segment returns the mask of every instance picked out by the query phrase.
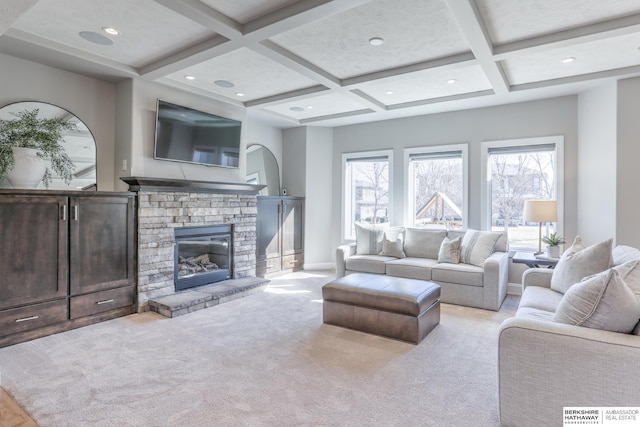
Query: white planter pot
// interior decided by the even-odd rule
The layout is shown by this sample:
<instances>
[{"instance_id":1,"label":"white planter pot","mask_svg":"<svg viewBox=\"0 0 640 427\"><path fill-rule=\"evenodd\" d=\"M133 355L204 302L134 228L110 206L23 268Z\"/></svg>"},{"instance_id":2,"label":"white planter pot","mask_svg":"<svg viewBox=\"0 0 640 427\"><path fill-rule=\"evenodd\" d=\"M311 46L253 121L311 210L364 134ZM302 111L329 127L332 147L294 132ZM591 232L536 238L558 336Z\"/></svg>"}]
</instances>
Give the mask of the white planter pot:
<instances>
[{"instance_id":1,"label":"white planter pot","mask_svg":"<svg viewBox=\"0 0 640 427\"><path fill-rule=\"evenodd\" d=\"M14 147L13 150L15 162L13 169L6 174L7 178L14 188L37 188L43 178L46 171L46 164L44 160L37 156L37 150L28 148L18 147Z\"/></svg>"},{"instance_id":2,"label":"white planter pot","mask_svg":"<svg viewBox=\"0 0 640 427\"><path fill-rule=\"evenodd\" d=\"M548 246L547 249L547 253L549 257L554 258L559 258L560 256L560 247L558 246Z\"/></svg>"}]
</instances>

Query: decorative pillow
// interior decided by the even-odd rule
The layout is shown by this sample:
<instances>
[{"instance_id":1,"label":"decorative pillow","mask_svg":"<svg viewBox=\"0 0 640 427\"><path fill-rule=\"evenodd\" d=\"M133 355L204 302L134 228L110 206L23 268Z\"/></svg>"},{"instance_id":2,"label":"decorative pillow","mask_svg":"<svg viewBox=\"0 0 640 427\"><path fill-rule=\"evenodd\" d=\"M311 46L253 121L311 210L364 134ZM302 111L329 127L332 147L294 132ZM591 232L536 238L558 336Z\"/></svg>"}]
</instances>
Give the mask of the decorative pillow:
<instances>
[{"instance_id":1,"label":"decorative pillow","mask_svg":"<svg viewBox=\"0 0 640 427\"><path fill-rule=\"evenodd\" d=\"M382 245L382 249L379 255L392 257L399 258L405 258L406 256L403 250L403 241L401 233L397 236L395 240L390 240L386 232L385 232L383 236Z\"/></svg>"},{"instance_id":2,"label":"decorative pillow","mask_svg":"<svg viewBox=\"0 0 640 427\"><path fill-rule=\"evenodd\" d=\"M382 249L382 242L383 236L388 224L379 224L355 223L356 239L356 255L378 255Z\"/></svg>"},{"instance_id":3,"label":"decorative pillow","mask_svg":"<svg viewBox=\"0 0 640 427\"><path fill-rule=\"evenodd\" d=\"M430 230L415 228L407 228L405 231L404 248L405 254L409 257L417 257L422 258L437 259L441 243L447 234L447 230Z\"/></svg>"},{"instance_id":4,"label":"decorative pillow","mask_svg":"<svg viewBox=\"0 0 640 427\"><path fill-rule=\"evenodd\" d=\"M482 267L486 259L493 253L496 242L501 237L502 233L483 231L468 229L465 234L461 244L461 249L460 262L475 265Z\"/></svg>"},{"instance_id":5,"label":"decorative pillow","mask_svg":"<svg viewBox=\"0 0 640 427\"><path fill-rule=\"evenodd\" d=\"M438 263L447 263L458 264L460 261L461 236L454 239L450 239L446 236L441 245L438 257Z\"/></svg>"},{"instance_id":6,"label":"decorative pillow","mask_svg":"<svg viewBox=\"0 0 640 427\"><path fill-rule=\"evenodd\" d=\"M631 333L640 319L640 300L625 283L619 272L613 269L609 269L574 285L569 288L560 302L554 316L554 321L573 325L622 333Z\"/></svg>"},{"instance_id":7,"label":"decorative pillow","mask_svg":"<svg viewBox=\"0 0 640 427\"><path fill-rule=\"evenodd\" d=\"M572 285L580 281L584 278L607 270L612 264L612 239L607 240L585 248L580 237L578 235L571 246L563 253L553 271L550 284L551 289L564 294Z\"/></svg>"},{"instance_id":8,"label":"decorative pillow","mask_svg":"<svg viewBox=\"0 0 640 427\"><path fill-rule=\"evenodd\" d=\"M633 260L640 260L640 250L634 247L623 245L619 245L612 249L613 264L617 266Z\"/></svg>"}]
</instances>

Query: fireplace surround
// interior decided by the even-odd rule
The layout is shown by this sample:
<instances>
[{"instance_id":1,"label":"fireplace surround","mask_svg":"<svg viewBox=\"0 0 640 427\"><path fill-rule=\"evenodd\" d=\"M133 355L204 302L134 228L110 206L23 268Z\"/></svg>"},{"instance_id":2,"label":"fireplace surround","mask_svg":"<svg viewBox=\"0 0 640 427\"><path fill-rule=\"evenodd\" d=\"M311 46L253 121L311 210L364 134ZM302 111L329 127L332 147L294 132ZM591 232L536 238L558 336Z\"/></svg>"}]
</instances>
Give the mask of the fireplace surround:
<instances>
[{"instance_id":1,"label":"fireplace surround","mask_svg":"<svg viewBox=\"0 0 640 427\"><path fill-rule=\"evenodd\" d=\"M255 276L257 194L265 186L237 183L176 180L140 177L120 178L129 185L129 191L137 192L137 243L138 261L137 265L138 311L149 311L149 298L155 298L176 293L175 263L176 259L176 231L182 228L194 228L225 226L230 229L230 248L231 262L229 276L234 279Z\"/></svg>"}]
</instances>

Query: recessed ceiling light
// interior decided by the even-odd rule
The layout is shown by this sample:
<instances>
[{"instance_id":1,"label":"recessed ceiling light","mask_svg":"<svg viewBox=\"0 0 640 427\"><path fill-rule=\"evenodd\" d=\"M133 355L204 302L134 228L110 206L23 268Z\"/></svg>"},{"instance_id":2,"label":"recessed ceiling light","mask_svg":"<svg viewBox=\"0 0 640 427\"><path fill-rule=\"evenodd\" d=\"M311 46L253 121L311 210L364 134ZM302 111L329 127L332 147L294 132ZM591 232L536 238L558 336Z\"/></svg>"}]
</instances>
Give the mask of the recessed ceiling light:
<instances>
[{"instance_id":1,"label":"recessed ceiling light","mask_svg":"<svg viewBox=\"0 0 640 427\"><path fill-rule=\"evenodd\" d=\"M446 82L449 84L454 84L458 81L455 79L450 79Z\"/></svg>"},{"instance_id":2,"label":"recessed ceiling light","mask_svg":"<svg viewBox=\"0 0 640 427\"><path fill-rule=\"evenodd\" d=\"M313 109L313 106L312 105L308 105L307 104L306 109Z\"/></svg>"},{"instance_id":3,"label":"recessed ceiling light","mask_svg":"<svg viewBox=\"0 0 640 427\"><path fill-rule=\"evenodd\" d=\"M184 78L188 80L195 80L195 77L191 75L185 75Z\"/></svg>"},{"instance_id":4,"label":"recessed ceiling light","mask_svg":"<svg viewBox=\"0 0 640 427\"><path fill-rule=\"evenodd\" d=\"M217 80L214 82L217 86L227 88L231 88L235 86L235 84L230 81L224 80Z\"/></svg>"},{"instance_id":5,"label":"recessed ceiling light","mask_svg":"<svg viewBox=\"0 0 640 427\"><path fill-rule=\"evenodd\" d=\"M393 95L394 93L394 91L392 90L387 90L385 93L388 95Z\"/></svg>"},{"instance_id":6,"label":"recessed ceiling light","mask_svg":"<svg viewBox=\"0 0 640 427\"><path fill-rule=\"evenodd\" d=\"M574 57L567 57L562 60L562 62L566 64L574 62L576 58Z\"/></svg>"},{"instance_id":7,"label":"recessed ceiling light","mask_svg":"<svg viewBox=\"0 0 640 427\"><path fill-rule=\"evenodd\" d=\"M102 27L102 30L107 33L111 35L116 35L120 34L119 31L114 28L110 27Z\"/></svg>"},{"instance_id":8,"label":"recessed ceiling light","mask_svg":"<svg viewBox=\"0 0 640 427\"><path fill-rule=\"evenodd\" d=\"M297 106L292 107L288 108L292 111L297 112L305 111L305 109L301 107Z\"/></svg>"},{"instance_id":9,"label":"recessed ceiling light","mask_svg":"<svg viewBox=\"0 0 640 427\"><path fill-rule=\"evenodd\" d=\"M369 44L373 46L378 46L383 44L384 43L384 39L380 37L374 37L369 39Z\"/></svg>"},{"instance_id":10,"label":"recessed ceiling light","mask_svg":"<svg viewBox=\"0 0 640 427\"><path fill-rule=\"evenodd\" d=\"M109 38L99 33L91 31L83 31L79 33L80 37L92 43L105 46L113 45L113 41Z\"/></svg>"},{"instance_id":11,"label":"recessed ceiling light","mask_svg":"<svg viewBox=\"0 0 640 427\"><path fill-rule=\"evenodd\" d=\"M245 96L245 94L240 92L236 92L236 96L241 97Z\"/></svg>"}]
</instances>

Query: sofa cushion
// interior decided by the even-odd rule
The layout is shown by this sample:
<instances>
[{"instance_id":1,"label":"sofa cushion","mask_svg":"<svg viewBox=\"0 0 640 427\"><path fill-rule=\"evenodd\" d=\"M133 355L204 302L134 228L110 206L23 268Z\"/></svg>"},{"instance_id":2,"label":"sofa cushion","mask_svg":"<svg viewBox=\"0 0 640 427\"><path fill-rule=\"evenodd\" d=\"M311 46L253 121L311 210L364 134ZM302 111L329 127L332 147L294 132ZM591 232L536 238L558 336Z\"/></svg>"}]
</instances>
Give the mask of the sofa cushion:
<instances>
[{"instance_id":1,"label":"sofa cushion","mask_svg":"<svg viewBox=\"0 0 640 427\"><path fill-rule=\"evenodd\" d=\"M562 299L554 316L554 321L564 323L615 332L632 333L640 318L640 301L633 292L625 283L616 269L610 269L604 272L590 277L570 287Z\"/></svg>"},{"instance_id":2,"label":"sofa cushion","mask_svg":"<svg viewBox=\"0 0 640 427\"><path fill-rule=\"evenodd\" d=\"M441 244L438 256L438 262L443 263L447 263L458 264L460 261L460 256L461 238L459 237L452 239L445 237Z\"/></svg>"},{"instance_id":3,"label":"sofa cushion","mask_svg":"<svg viewBox=\"0 0 640 427\"><path fill-rule=\"evenodd\" d=\"M386 274L391 276L402 277L425 280L431 280L432 273L431 272L432 267L437 264L437 260L426 258L420 258L408 257L406 258L392 260L386 263Z\"/></svg>"},{"instance_id":4,"label":"sofa cushion","mask_svg":"<svg viewBox=\"0 0 640 427\"><path fill-rule=\"evenodd\" d=\"M481 287L484 285L484 270L480 267L468 264L456 264L440 263L433 266L431 272L432 280L438 282L442 282Z\"/></svg>"},{"instance_id":5,"label":"sofa cushion","mask_svg":"<svg viewBox=\"0 0 640 427\"><path fill-rule=\"evenodd\" d=\"M523 318L538 320L547 321L553 321L554 312L532 307L519 307L516 313L516 317Z\"/></svg>"},{"instance_id":6,"label":"sofa cushion","mask_svg":"<svg viewBox=\"0 0 640 427\"><path fill-rule=\"evenodd\" d=\"M441 244L447 234L446 230L430 230L414 228L406 228L404 235L404 251L407 257L413 257L437 259Z\"/></svg>"},{"instance_id":7,"label":"sofa cushion","mask_svg":"<svg viewBox=\"0 0 640 427\"><path fill-rule=\"evenodd\" d=\"M406 256L403 250L403 243L402 232L393 240L390 239L386 231L383 236L382 245L382 249L379 255L392 257L399 258L405 258Z\"/></svg>"},{"instance_id":8,"label":"sofa cushion","mask_svg":"<svg viewBox=\"0 0 640 427\"><path fill-rule=\"evenodd\" d=\"M520 301L519 307L526 307L544 310L548 312L554 313L563 297L563 294L544 287L536 286L527 286L523 291Z\"/></svg>"},{"instance_id":9,"label":"sofa cushion","mask_svg":"<svg viewBox=\"0 0 640 427\"><path fill-rule=\"evenodd\" d=\"M612 265L612 239L607 240L585 248L580 237L577 235L571 247L566 250L562 255L553 271L550 285L551 289L564 294L572 285L578 282L585 277L605 271Z\"/></svg>"},{"instance_id":10,"label":"sofa cushion","mask_svg":"<svg viewBox=\"0 0 640 427\"><path fill-rule=\"evenodd\" d=\"M461 252L460 261L463 263L470 264L482 267L486 259L493 253L496 242L500 238L501 233L468 229L465 234L461 244Z\"/></svg>"},{"instance_id":11,"label":"sofa cushion","mask_svg":"<svg viewBox=\"0 0 640 427\"><path fill-rule=\"evenodd\" d=\"M613 265L621 265L627 262L635 260L640 260L640 250L634 247L623 245L619 245L612 249Z\"/></svg>"},{"instance_id":12,"label":"sofa cushion","mask_svg":"<svg viewBox=\"0 0 640 427\"><path fill-rule=\"evenodd\" d=\"M377 255L382 249L382 242L384 231L388 228L388 224L376 224L360 223L358 222L354 224L356 235L356 255Z\"/></svg>"},{"instance_id":13,"label":"sofa cushion","mask_svg":"<svg viewBox=\"0 0 640 427\"><path fill-rule=\"evenodd\" d=\"M385 274L386 266L385 264L389 261L395 260L397 258L375 255L355 255L350 257L346 261L346 270L378 274Z\"/></svg>"}]
</instances>

